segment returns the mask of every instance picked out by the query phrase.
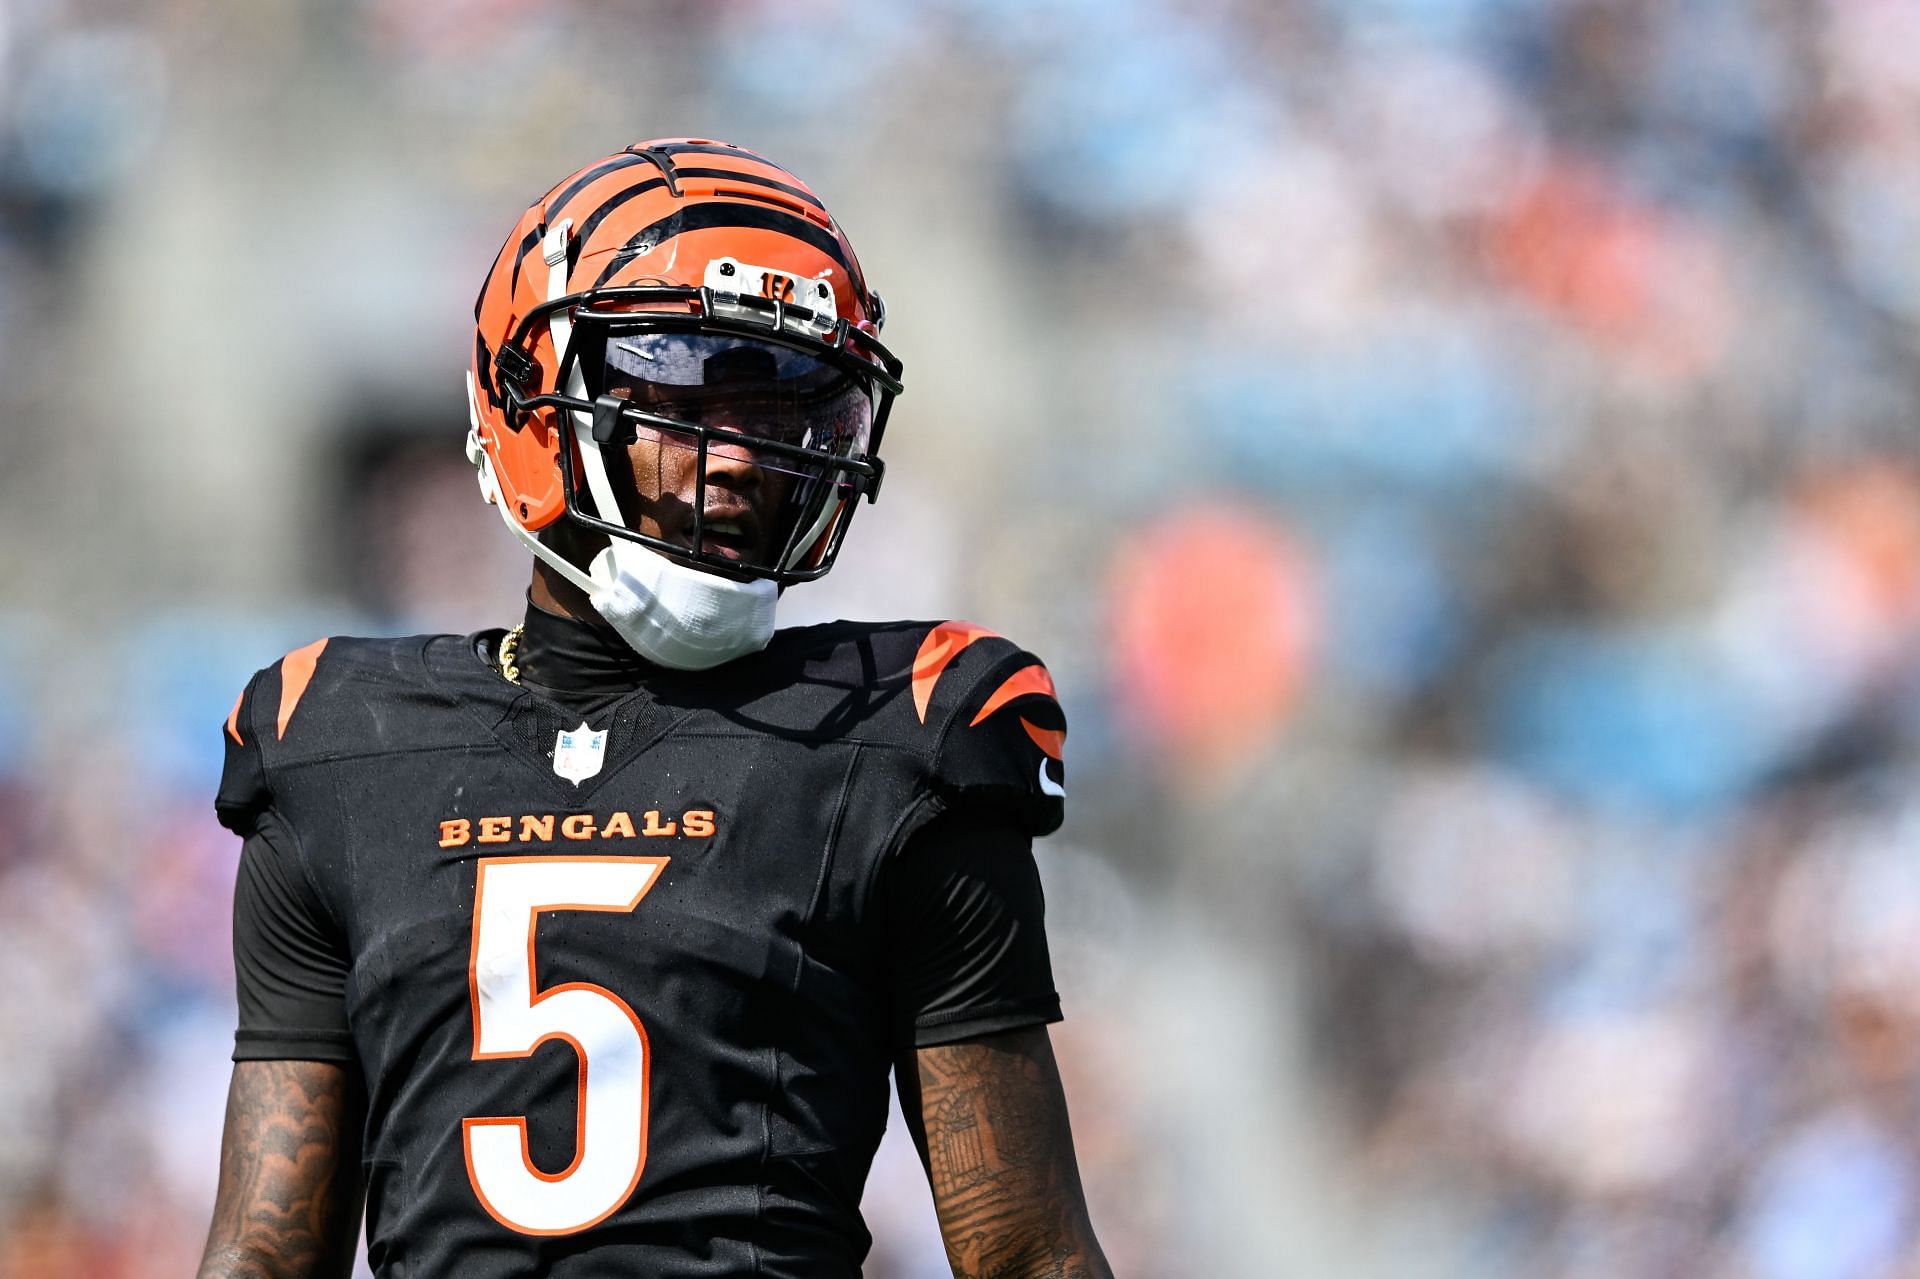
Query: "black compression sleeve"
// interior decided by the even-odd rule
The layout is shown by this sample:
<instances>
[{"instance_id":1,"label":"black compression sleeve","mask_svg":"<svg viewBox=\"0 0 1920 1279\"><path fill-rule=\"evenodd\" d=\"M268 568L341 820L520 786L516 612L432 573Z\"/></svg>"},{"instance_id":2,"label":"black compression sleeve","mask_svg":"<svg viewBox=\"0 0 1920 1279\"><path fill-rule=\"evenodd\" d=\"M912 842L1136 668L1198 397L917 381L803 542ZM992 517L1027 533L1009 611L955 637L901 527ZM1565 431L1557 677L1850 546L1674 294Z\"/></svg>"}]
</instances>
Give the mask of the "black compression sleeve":
<instances>
[{"instance_id":1,"label":"black compression sleeve","mask_svg":"<svg viewBox=\"0 0 1920 1279\"><path fill-rule=\"evenodd\" d=\"M1007 820L947 813L916 833L883 869L877 890L884 920L885 970L889 975L895 1024L910 1028L913 1046L926 1047L1062 1019L1044 931L1044 900L1029 836Z\"/></svg>"},{"instance_id":2,"label":"black compression sleeve","mask_svg":"<svg viewBox=\"0 0 1920 1279\"><path fill-rule=\"evenodd\" d=\"M351 1062L356 1056L345 1016L344 997L349 966L343 942L287 846L291 839L268 817L245 840L236 884L233 933L239 1020L233 1060L286 1059Z\"/></svg>"}]
</instances>

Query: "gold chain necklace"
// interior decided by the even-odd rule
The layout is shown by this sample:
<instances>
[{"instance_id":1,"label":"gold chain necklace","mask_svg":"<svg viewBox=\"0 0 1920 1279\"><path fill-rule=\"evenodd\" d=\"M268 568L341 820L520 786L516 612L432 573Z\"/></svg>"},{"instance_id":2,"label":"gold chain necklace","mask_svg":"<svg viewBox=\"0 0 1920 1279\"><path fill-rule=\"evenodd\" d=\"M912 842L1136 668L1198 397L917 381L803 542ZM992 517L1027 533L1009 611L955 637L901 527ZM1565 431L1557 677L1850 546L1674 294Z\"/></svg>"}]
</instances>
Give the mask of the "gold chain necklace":
<instances>
[{"instance_id":1,"label":"gold chain necklace","mask_svg":"<svg viewBox=\"0 0 1920 1279\"><path fill-rule=\"evenodd\" d=\"M524 632L524 621L507 632L500 643L498 655L498 671L509 682L517 685L520 681L520 672L516 663L517 649Z\"/></svg>"}]
</instances>

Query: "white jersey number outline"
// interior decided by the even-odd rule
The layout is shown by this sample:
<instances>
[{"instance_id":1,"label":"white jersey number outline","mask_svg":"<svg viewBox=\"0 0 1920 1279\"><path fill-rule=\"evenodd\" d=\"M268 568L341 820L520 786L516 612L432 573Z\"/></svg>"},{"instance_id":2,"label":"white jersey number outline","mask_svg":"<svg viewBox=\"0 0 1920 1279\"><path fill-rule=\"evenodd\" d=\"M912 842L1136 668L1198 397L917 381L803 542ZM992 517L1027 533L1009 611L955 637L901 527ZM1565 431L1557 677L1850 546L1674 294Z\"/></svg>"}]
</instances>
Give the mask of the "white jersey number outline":
<instances>
[{"instance_id":1,"label":"white jersey number outline","mask_svg":"<svg viewBox=\"0 0 1920 1279\"><path fill-rule=\"evenodd\" d=\"M628 1199L639 1180L646 1160L650 1055L645 1029L631 1007L603 986L573 981L535 992L535 929L540 912L562 910L632 912L657 881L668 857L531 856L482 858L478 865L469 974L476 1061L526 1058L550 1038L566 1040L578 1056L579 1077L575 1153L571 1166L557 1173L542 1173L531 1161L525 1116L464 1118L463 1145L470 1182L482 1206L501 1224L530 1235L564 1235L584 1230L607 1217Z\"/></svg>"}]
</instances>

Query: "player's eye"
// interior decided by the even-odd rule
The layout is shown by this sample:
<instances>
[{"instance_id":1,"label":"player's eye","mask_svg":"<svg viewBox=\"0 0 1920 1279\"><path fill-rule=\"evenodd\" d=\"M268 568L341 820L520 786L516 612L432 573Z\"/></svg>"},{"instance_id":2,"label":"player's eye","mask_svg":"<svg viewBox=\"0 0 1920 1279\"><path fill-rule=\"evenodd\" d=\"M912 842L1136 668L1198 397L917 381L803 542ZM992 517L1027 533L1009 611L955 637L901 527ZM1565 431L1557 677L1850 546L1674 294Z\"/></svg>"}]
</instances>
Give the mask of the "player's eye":
<instances>
[{"instance_id":1,"label":"player's eye","mask_svg":"<svg viewBox=\"0 0 1920 1279\"><path fill-rule=\"evenodd\" d=\"M596 351L583 352L582 369L589 396L615 395L648 414L839 455L865 447L873 419L872 395L865 381L840 364L779 345L705 334L613 332Z\"/></svg>"}]
</instances>

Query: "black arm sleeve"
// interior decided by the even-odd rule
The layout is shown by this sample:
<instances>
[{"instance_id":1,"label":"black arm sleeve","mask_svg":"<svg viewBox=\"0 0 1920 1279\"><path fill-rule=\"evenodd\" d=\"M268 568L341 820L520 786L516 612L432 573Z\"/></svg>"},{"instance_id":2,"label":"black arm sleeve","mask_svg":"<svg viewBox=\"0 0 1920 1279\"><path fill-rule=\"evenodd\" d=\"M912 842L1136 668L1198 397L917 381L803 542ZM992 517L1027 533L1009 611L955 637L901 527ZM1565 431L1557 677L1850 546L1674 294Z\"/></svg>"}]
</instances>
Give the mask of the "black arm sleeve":
<instances>
[{"instance_id":1,"label":"black arm sleeve","mask_svg":"<svg viewBox=\"0 0 1920 1279\"><path fill-rule=\"evenodd\" d=\"M349 966L344 943L288 847L292 840L268 814L246 838L236 883L233 935L239 1017L233 1060L287 1059L352 1063L357 1058L345 1014L344 998Z\"/></svg>"},{"instance_id":2,"label":"black arm sleeve","mask_svg":"<svg viewBox=\"0 0 1920 1279\"><path fill-rule=\"evenodd\" d=\"M927 1047L1062 1019L1044 929L1044 900L1028 834L1008 819L950 812L917 831L882 869L877 889L883 924L884 967L889 977L894 1022L916 1047Z\"/></svg>"}]
</instances>

